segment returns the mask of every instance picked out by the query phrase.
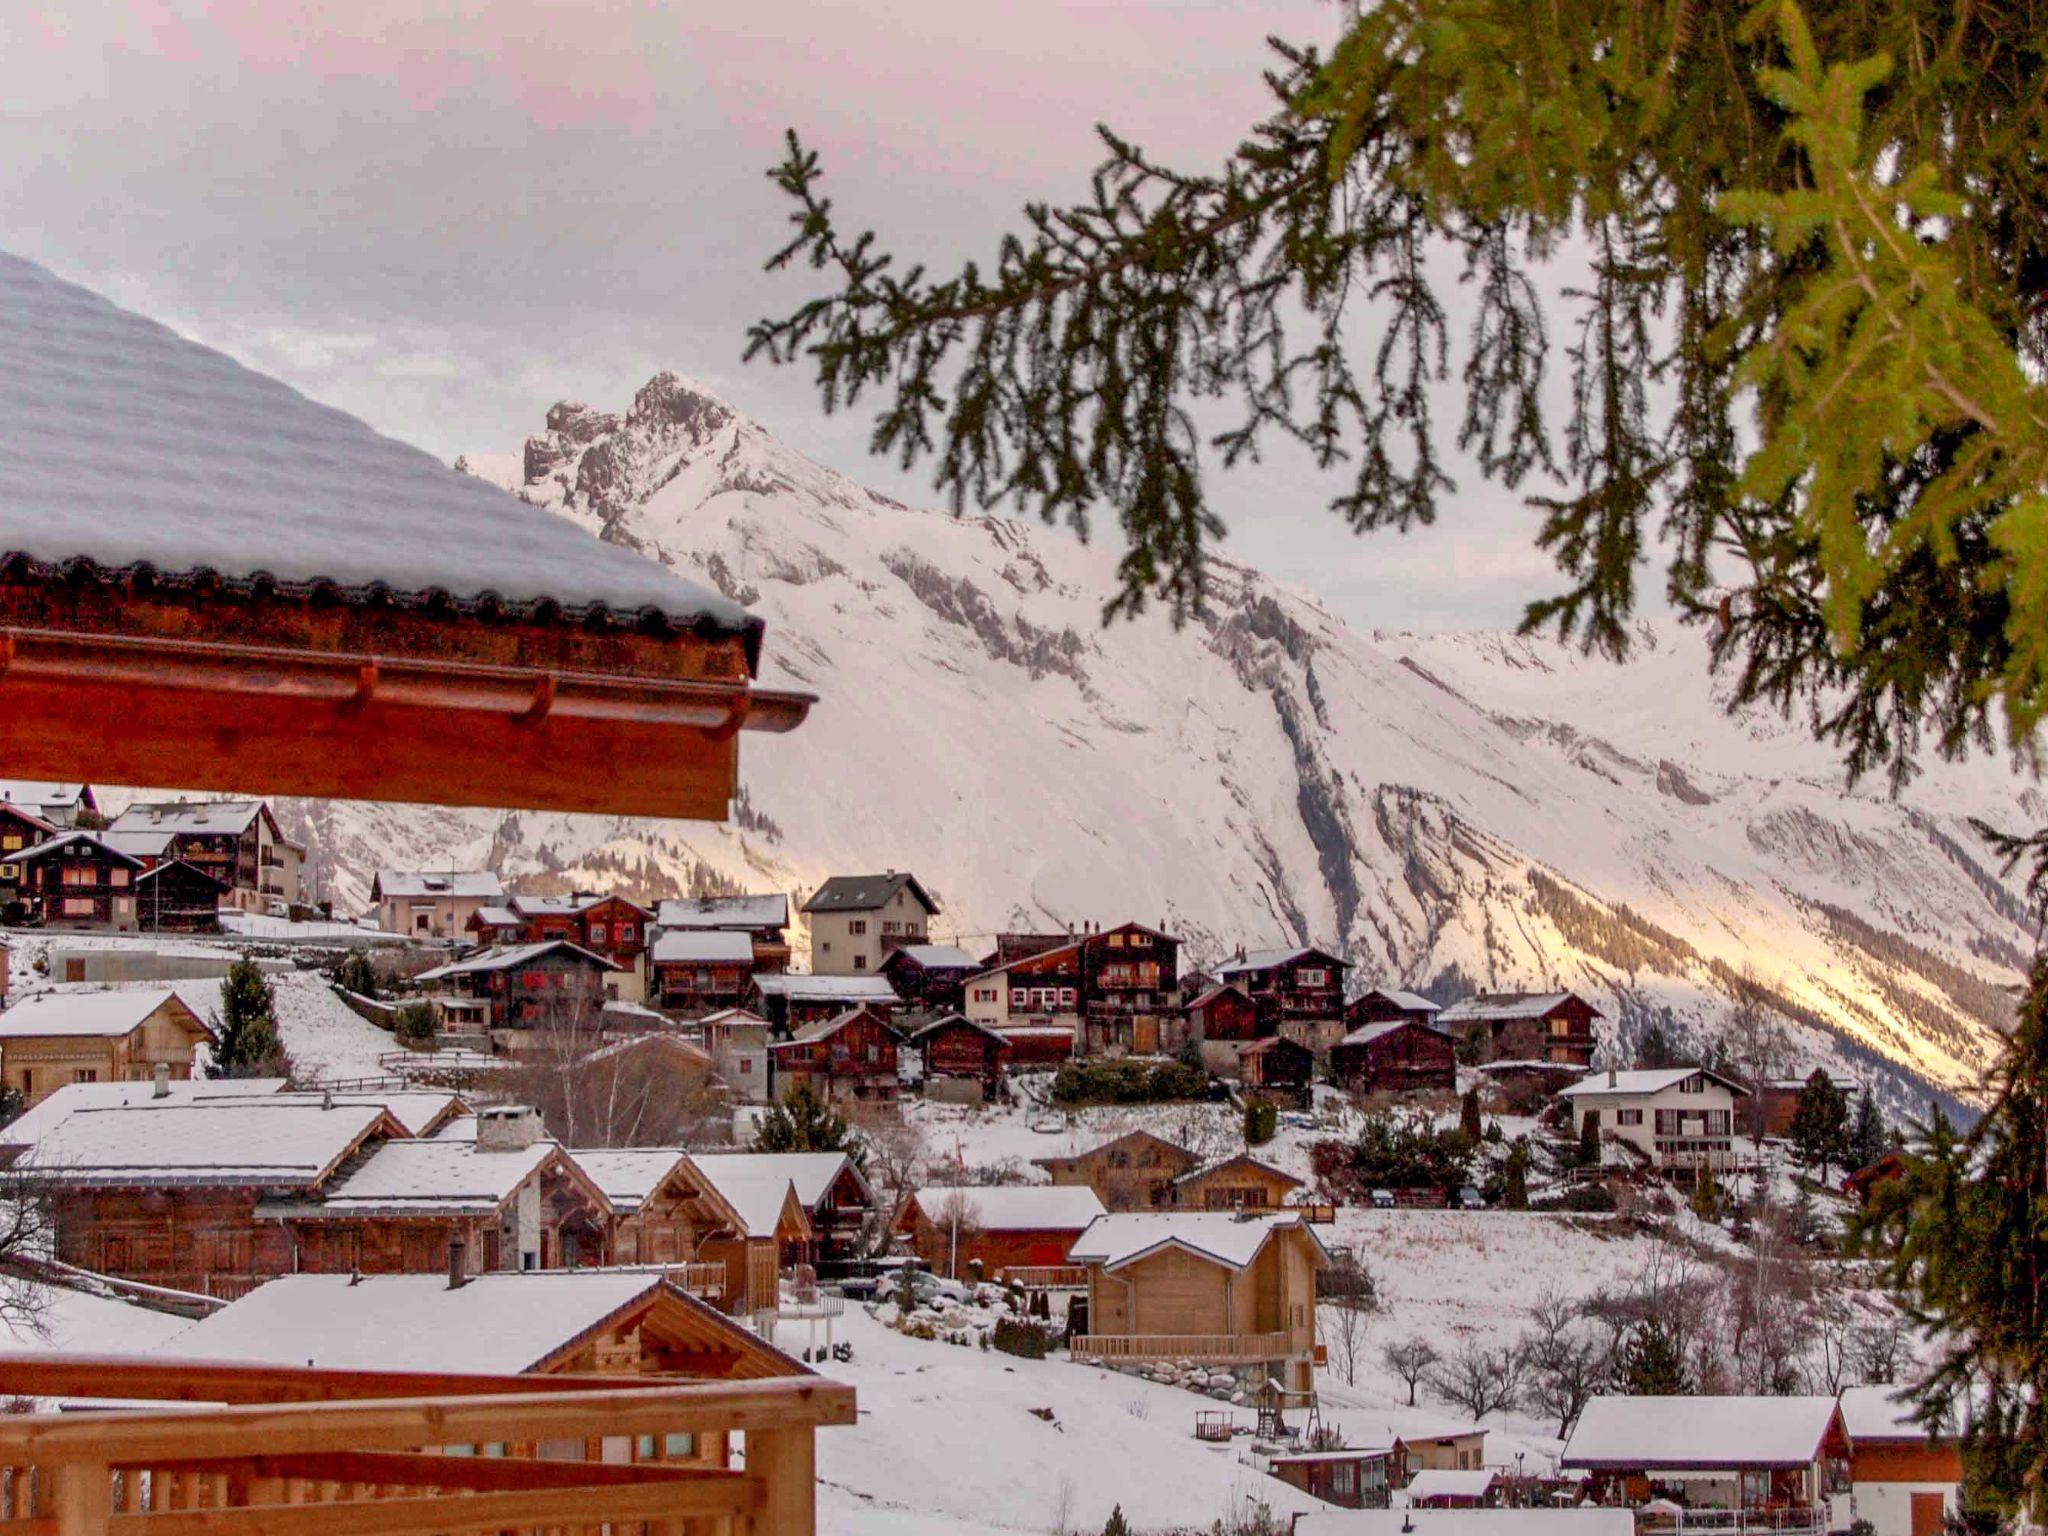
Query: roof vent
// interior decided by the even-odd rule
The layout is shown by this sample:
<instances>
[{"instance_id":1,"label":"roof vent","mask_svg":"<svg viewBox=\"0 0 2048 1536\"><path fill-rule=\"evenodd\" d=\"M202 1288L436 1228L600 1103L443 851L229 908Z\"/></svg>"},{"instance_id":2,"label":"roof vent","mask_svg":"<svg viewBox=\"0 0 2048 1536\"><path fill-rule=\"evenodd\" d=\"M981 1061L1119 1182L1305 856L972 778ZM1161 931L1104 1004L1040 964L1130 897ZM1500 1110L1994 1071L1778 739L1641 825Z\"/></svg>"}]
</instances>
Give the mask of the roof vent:
<instances>
[{"instance_id":1,"label":"roof vent","mask_svg":"<svg viewBox=\"0 0 2048 1536\"><path fill-rule=\"evenodd\" d=\"M467 1269L467 1245L463 1238L457 1236L450 1239L448 1246L448 1290L461 1289L469 1280Z\"/></svg>"}]
</instances>

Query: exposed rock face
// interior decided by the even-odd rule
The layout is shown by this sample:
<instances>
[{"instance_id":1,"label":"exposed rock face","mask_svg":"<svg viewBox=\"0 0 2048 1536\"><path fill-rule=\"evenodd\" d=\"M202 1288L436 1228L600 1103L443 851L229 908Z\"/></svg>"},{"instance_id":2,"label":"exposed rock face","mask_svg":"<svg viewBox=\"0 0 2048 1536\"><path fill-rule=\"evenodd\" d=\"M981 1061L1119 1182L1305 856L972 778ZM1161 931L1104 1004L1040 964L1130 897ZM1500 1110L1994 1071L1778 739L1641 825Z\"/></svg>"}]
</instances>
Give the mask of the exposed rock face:
<instances>
[{"instance_id":1,"label":"exposed rock face","mask_svg":"<svg viewBox=\"0 0 2048 1536\"><path fill-rule=\"evenodd\" d=\"M1208 612L1178 631L1162 617L1102 626L1117 553L1020 520L913 510L807 461L701 387L664 373L618 415L565 402L500 474L522 495L758 608L769 622L763 680L822 696L801 733L745 745L746 811L726 827L366 807L327 807L306 818L340 897L359 899L377 862L437 867L483 859L556 888L596 881L647 896L684 888L806 889L831 872L914 867L944 907L940 928L975 942L1000 929L1162 917L1187 940L1187 963L1211 963L1233 948L1310 941L1349 955L1358 985L1581 989L1622 1042L1652 1021L1701 1044L1722 1025L1730 987L1747 967L1766 985L1812 1064L1959 1087L1972 1079L1994 1039L2001 986L2032 945L2022 908L1963 822L1969 813L2028 826L2048 819L2048 802L1995 763L1935 769L1895 801L1877 785L1846 792L1831 754L1773 716L1728 719L1716 704L1700 635L1651 624L1635 659L1619 667L1513 635L1365 636L1249 569L1218 561Z\"/></svg>"}]
</instances>

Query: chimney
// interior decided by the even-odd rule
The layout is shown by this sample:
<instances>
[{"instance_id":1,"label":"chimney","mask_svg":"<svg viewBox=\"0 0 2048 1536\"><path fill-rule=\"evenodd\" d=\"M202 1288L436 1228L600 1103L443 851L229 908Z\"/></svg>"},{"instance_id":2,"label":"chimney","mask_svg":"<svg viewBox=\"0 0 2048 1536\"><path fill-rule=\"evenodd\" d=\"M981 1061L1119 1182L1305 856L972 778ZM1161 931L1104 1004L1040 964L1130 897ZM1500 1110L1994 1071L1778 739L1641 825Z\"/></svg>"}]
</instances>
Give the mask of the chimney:
<instances>
[{"instance_id":1,"label":"chimney","mask_svg":"<svg viewBox=\"0 0 2048 1536\"><path fill-rule=\"evenodd\" d=\"M452 1290L462 1288L468 1281L466 1266L466 1243L462 1237L456 1236L450 1239L448 1247L448 1288Z\"/></svg>"},{"instance_id":2,"label":"chimney","mask_svg":"<svg viewBox=\"0 0 2048 1536\"><path fill-rule=\"evenodd\" d=\"M487 1108L479 1112L477 1119L476 1146L479 1152L514 1152L526 1150L545 1137L541 1117L533 1107L521 1105L506 1105Z\"/></svg>"},{"instance_id":3,"label":"chimney","mask_svg":"<svg viewBox=\"0 0 2048 1536\"><path fill-rule=\"evenodd\" d=\"M169 1098L169 1065L164 1063L158 1063L153 1070L153 1089L152 1096L157 1099Z\"/></svg>"},{"instance_id":4,"label":"chimney","mask_svg":"<svg viewBox=\"0 0 2048 1536\"><path fill-rule=\"evenodd\" d=\"M1617 1069L1611 1059L1608 1071L1608 1087L1611 1089L1618 1086L1618 1076Z\"/></svg>"}]
</instances>

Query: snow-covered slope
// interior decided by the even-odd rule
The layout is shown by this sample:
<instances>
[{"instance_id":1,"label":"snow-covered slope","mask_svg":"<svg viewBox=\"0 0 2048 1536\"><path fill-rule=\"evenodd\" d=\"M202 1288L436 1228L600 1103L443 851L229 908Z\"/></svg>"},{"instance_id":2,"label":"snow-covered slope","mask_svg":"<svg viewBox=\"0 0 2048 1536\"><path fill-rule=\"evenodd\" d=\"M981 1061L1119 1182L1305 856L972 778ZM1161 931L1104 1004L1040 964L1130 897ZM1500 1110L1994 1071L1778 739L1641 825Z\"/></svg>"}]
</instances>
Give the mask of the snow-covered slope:
<instances>
[{"instance_id":1,"label":"snow-covered slope","mask_svg":"<svg viewBox=\"0 0 2048 1536\"><path fill-rule=\"evenodd\" d=\"M1194 962L1246 945L1305 939L1342 949L1364 979L1452 988L1566 985L1587 990L1628 1035L1668 1009L1679 1033L1715 1030L1732 977L1750 966L1797 1028L1805 1060L1861 1067L1871 1054L1936 1085L1965 1086L1983 1063L2028 937L2020 907L1962 823L1970 812L2033 824L2048 803L1996 763L1935 770L1895 802L1874 785L1846 793L1832 756L1775 718L1726 719L1712 695L1698 634L1647 627L1640 658L1621 668L1504 635L1367 636L1252 570L1219 562L1209 613L1177 630L1162 615L1102 627L1116 552L1006 517L960 517L904 506L806 460L696 386L663 374L621 415L559 405L522 455L469 465L608 539L719 587L768 619L764 681L821 696L809 723L793 736L746 744L745 797L726 826L344 805L288 807L344 905L361 900L374 866L488 863L537 889L595 882L648 892L724 887L806 889L829 872L913 867L945 907L940 926L972 947L1000 929L1138 918L1186 935Z\"/></svg>"}]
</instances>

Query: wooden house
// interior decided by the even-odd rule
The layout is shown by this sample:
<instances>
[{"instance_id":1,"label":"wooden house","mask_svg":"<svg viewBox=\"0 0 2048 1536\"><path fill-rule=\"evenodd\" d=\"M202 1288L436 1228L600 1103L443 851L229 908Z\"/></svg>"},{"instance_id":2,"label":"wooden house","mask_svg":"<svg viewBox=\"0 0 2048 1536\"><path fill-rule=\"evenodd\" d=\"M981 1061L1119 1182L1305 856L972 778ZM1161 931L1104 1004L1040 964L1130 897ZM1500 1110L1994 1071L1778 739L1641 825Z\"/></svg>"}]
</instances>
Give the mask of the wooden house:
<instances>
[{"instance_id":1,"label":"wooden house","mask_svg":"<svg viewBox=\"0 0 2048 1536\"><path fill-rule=\"evenodd\" d=\"M960 1012L963 999L963 985L967 978L984 970L979 960L954 945L906 944L891 950L881 962L881 971L908 1009L942 1015Z\"/></svg>"},{"instance_id":2,"label":"wooden house","mask_svg":"<svg viewBox=\"0 0 2048 1536\"><path fill-rule=\"evenodd\" d=\"M676 898L658 903L655 921L658 933L721 931L746 933L753 945L753 971L761 975L787 971L791 955L787 932L790 923L789 898L783 893Z\"/></svg>"},{"instance_id":3,"label":"wooden house","mask_svg":"<svg viewBox=\"0 0 2048 1536\"><path fill-rule=\"evenodd\" d=\"M514 894L504 905L523 922L516 941L523 943L565 941L608 959L616 972L636 972L648 945L654 912L620 896L579 890L565 895Z\"/></svg>"},{"instance_id":4,"label":"wooden house","mask_svg":"<svg viewBox=\"0 0 2048 1536\"><path fill-rule=\"evenodd\" d=\"M1031 953L971 976L963 983L964 1015L975 1022L1007 1034L1019 1028L1065 1028L1079 1039L1083 974L1082 950L1079 942L1071 941L1059 946Z\"/></svg>"},{"instance_id":5,"label":"wooden house","mask_svg":"<svg viewBox=\"0 0 2048 1536\"><path fill-rule=\"evenodd\" d=\"M1172 1181L1197 1166L1202 1160L1194 1153L1148 1131L1133 1130L1079 1154L1036 1158L1033 1163L1046 1170L1054 1186L1088 1186L1110 1212L1152 1210L1172 1204Z\"/></svg>"},{"instance_id":6,"label":"wooden house","mask_svg":"<svg viewBox=\"0 0 2048 1536\"><path fill-rule=\"evenodd\" d=\"M697 1021L704 1047L711 1055L714 1068L733 1096L746 1103L768 1103L773 1099L772 1062L768 1051L774 1035L773 1026L758 1014L731 1007L706 1015Z\"/></svg>"},{"instance_id":7,"label":"wooden house","mask_svg":"<svg viewBox=\"0 0 2048 1536\"><path fill-rule=\"evenodd\" d=\"M1485 1426L1450 1422L1416 1424L1410 1418L1397 1436L1401 1452L1400 1483L1404 1486L1417 1474L1426 1471L1470 1471L1485 1467Z\"/></svg>"},{"instance_id":8,"label":"wooden house","mask_svg":"<svg viewBox=\"0 0 2048 1536\"><path fill-rule=\"evenodd\" d=\"M1387 1509L1398 1459L1398 1446L1343 1447L1345 1448L1283 1453L1267 1459L1268 1474L1328 1504L1351 1509Z\"/></svg>"},{"instance_id":9,"label":"wooden house","mask_svg":"<svg viewBox=\"0 0 2048 1536\"><path fill-rule=\"evenodd\" d=\"M479 934L474 924L480 911L489 907L499 918L496 924L482 933L484 942L513 941L524 924L506 905L506 896L500 877L492 871L418 871L378 870L373 877L371 896L381 929L418 938L458 940Z\"/></svg>"},{"instance_id":10,"label":"wooden house","mask_svg":"<svg viewBox=\"0 0 2048 1536\"><path fill-rule=\"evenodd\" d=\"M1808 1078L1769 1079L1753 1087L1753 1099L1744 1118L1744 1130L1757 1129L1760 1135L1772 1137L1789 1137L1800 1097L1807 1086ZM1840 1074L1824 1074L1835 1089L1852 1105L1865 1090L1856 1079Z\"/></svg>"},{"instance_id":11,"label":"wooden house","mask_svg":"<svg viewBox=\"0 0 2048 1536\"><path fill-rule=\"evenodd\" d=\"M769 1045L777 1096L803 1085L823 1098L870 1101L894 1100L900 1091L897 1056L898 1037L885 1019L865 1008L854 1008L797 1029L788 1038Z\"/></svg>"},{"instance_id":12,"label":"wooden house","mask_svg":"<svg viewBox=\"0 0 2048 1536\"><path fill-rule=\"evenodd\" d=\"M811 970L818 975L852 976L878 973L892 948L929 943L929 923L941 910L916 877L908 872L891 871L880 875L835 876L825 880L802 906L811 928Z\"/></svg>"},{"instance_id":13,"label":"wooden house","mask_svg":"<svg viewBox=\"0 0 2048 1536\"><path fill-rule=\"evenodd\" d=\"M284 835L269 805L258 798L132 803L107 826L108 835L119 847L125 837L146 840L148 862L157 863L182 860L215 877L227 890L229 903L247 910L265 912L274 901L288 906L300 903L304 848ZM142 853L141 846L126 851Z\"/></svg>"},{"instance_id":14,"label":"wooden house","mask_svg":"<svg viewBox=\"0 0 2048 1536\"><path fill-rule=\"evenodd\" d=\"M972 1102L989 1102L1003 1095L1006 1069L1012 1049L1006 1037L994 1030L971 1021L956 1013L933 1020L910 1035L905 1043L920 1052L926 1092L932 1096Z\"/></svg>"},{"instance_id":15,"label":"wooden house","mask_svg":"<svg viewBox=\"0 0 2048 1536\"><path fill-rule=\"evenodd\" d=\"M693 1158L696 1167L738 1219L732 1231L706 1235L698 1245L698 1260L725 1264L727 1272L724 1287L730 1311L760 1314L778 1309L781 1279L796 1266L817 1263L817 1232L796 1190L792 1169L780 1159L757 1154L713 1154Z\"/></svg>"},{"instance_id":16,"label":"wooden house","mask_svg":"<svg viewBox=\"0 0 2048 1536\"><path fill-rule=\"evenodd\" d=\"M1088 1276L1088 1332L1068 1345L1075 1361L1121 1364L1182 1360L1205 1364L1260 1387L1271 1378L1288 1391L1312 1391L1316 1343L1316 1275L1329 1264L1326 1252L1300 1212L1258 1216L1177 1211L1152 1213L1113 1213L1097 1219L1070 1249L1069 1262L1086 1268Z\"/></svg>"},{"instance_id":17,"label":"wooden house","mask_svg":"<svg viewBox=\"0 0 2048 1536\"><path fill-rule=\"evenodd\" d=\"M1187 1005L1187 1036L1196 1042L1205 1068L1217 1076L1234 1076L1238 1070L1238 1047L1277 1034L1277 1021L1262 1030L1259 1009L1248 993L1238 986L1217 984L1206 989Z\"/></svg>"},{"instance_id":18,"label":"wooden house","mask_svg":"<svg viewBox=\"0 0 2048 1536\"><path fill-rule=\"evenodd\" d=\"M134 881L145 867L144 861L113 846L102 833L72 830L17 853L9 861L20 874L16 890L28 922L48 928L129 932L138 927Z\"/></svg>"},{"instance_id":19,"label":"wooden house","mask_svg":"<svg viewBox=\"0 0 2048 1536\"><path fill-rule=\"evenodd\" d=\"M1179 1051L1183 1031L1178 974L1179 940L1160 930L1129 922L1108 929L1092 928L1077 941L1080 969L1080 1030L1077 1049L1082 1056L1173 1053Z\"/></svg>"},{"instance_id":20,"label":"wooden house","mask_svg":"<svg viewBox=\"0 0 2048 1536\"><path fill-rule=\"evenodd\" d=\"M1302 1188L1302 1181L1247 1154L1241 1153L1196 1167L1174 1179L1170 1188L1170 1203L1177 1208L1205 1211L1267 1210L1282 1207L1293 1193Z\"/></svg>"},{"instance_id":21,"label":"wooden house","mask_svg":"<svg viewBox=\"0 0 2048 1536\"><path fill-rule=\"evenodd\" d=\"M1405 1489L1408 1507L1422 1509L1478 1509L1496 1506L1499 1501L1501 1478L1493 1469L1478 1467L1466 1469L1422 1469L1410 1477Z\"/></svg>"},{"instance_id":22,"label":"wooden house","mask_svg":"<svg viewBox=\"0 0 2048 1536\"><path fill-rule=\"evenodd\" d=\"M588 1178L604 1192L613 1212L608 1244L612 1262L622 1265L681 1265L694 1259L706 1237L738 1230L741 1220L683 1148L575 1148L568 1154ZM714 1297L723 1300L722 1284Z\"/></svg>"},{"instance_id":23,"label":"wooden house","mask_svg":"<svg viewBox=\"0 0 2048 1536\"><path fill-rule=\"evenodd\" d=\"M90 784L74 780L65 782L0 779L0 806L22 811L43 824L47 833L74 829L83 815L93 825L101 819L97 796ZM31 845L42 838L30 838L23 846Z\"/></svg>"},{"instance_id":24,"label":"wooden house","mask_svg":"<svg viewBox=\"0 0 2048 1536\"><path fill-rule=\"evenodd\" d=\"M1910 1400L1903 1400L1898 1386L1868 1385L1843 1388L1839 1399L1849 1450L1852 1519L1869 1522L1874 1536L1943 1536L1951 1517L1961 1513L1960 1489L1963 1473L1960 1445L1955 1433L1932 1433L1915 1418Z\"/></svg>"},{"instance_id":25,"label":"wooden house","mask_svg":"<svg viewBox=\"0 0 2048 1536\"><path fill-rule=\"evenodd\" d=\"M714 929L683 929L661 932L648 953L650 998L663 1010L684 1017L741 1008L752 995L756 947L746 932Z\"/></svg>"},{"instance_id":26,"label":"wooden house","mask_svg":"<svg viewBox=\"0 0 2048 1536\"><path fill-rule=\"evenodd\" d=\"M1364 992L1346 1004L1344 1016L1347 1030L1354 1030L1366 1024L1386 1022L1413 1022L1425 1025L1434 1024L1442 1006L1420 994L1403 989L1375 987Z\"/></svg>"},{"instance_id":27,"label":"wooden house","mask_svg":"<svg viewBox=\"0 0 2048 1536\"><path fill-rule=\"evenodd\" d=\"M1735 1172L1740 1161L1735 1142L1735 1104L1749 1093L1741 1084L1701 1067L1598 1072L1560 1091L1559 1099L1570 1107L1573 1130L1582 1135L1589 1123L1601 1137L1629 1144L1659 1171L1690 1174L1705 1166L1719 1176Z\"/></svg>"},{"instance_id":28,"label":"wooden house","mask_svg":"<svg viewBox=\"0 0 2048 1536\"><path fill-rule=\"evenodd\" d=\"M1780 1529L1818 1532L1846 1528L1847 1518L1835 1519L1833 1501L1841 1499L1844 1517L1850 1488L1850 1443L1836 1398L1826 1396L1597 1396L1586 1405L1558 1462L1562 1469L1590 1475L1595 1503L1639 1507L1653 1497L1668 1497L1683 1506L1742 1512Z\"/></svg>"},{"instance_id":29,"label":"wooden house","mask_svg":"<svg viewBox=\"0 0 2048 1536\"><path fill-rule=\"evenodd\" d=\"M1309 1107L1316 1058L1308 1046L1286 1036L1277 1035L1236 1046L1237 1069L1234 1075L1247 1091L1301 1108Z\"/></svg>"},{"instance_id":30,"label":"wooden house","mask_svg":"<svg viewBox=\"0 0 2048 1536\"><path fill-rule=\"evenodd\" d=\"M1909 1169L1903 1153L1892 1151L1886 1153L1874 1162L1845 1176L1842 1182L1843 1191L1852 1196L1862 1205L1869 1205L1875 1191L1884 1185L1903 1177Z\"/></svg>"},{"instance_id":31,"label":"wooden house","mask_svg":"<svg viewBox=\"0 0 2048 1536\"><path fill-rule=\"evenodd\" d=\"M1483 1063L1507 1060L1534 1060L1590 1068L1597 1043L1593 1022L1604 1015L1573 992L1481 994L1447 1006L1438 1013L1436 1023L1470 1051L1470 1059Z\"/></svg>"},{"instance_id":32,"label":"wooden house","mask_svg":"<svg viewBox=\"0 0 2048 1536\"><path fill-rule=\"evenodd\" d=\"M851 976L781 973L755 975L748 1004L750 1010L768 1019L781 1036L853 1009L865 1010L885 1020L892 1019L901 1002L884 976Z\"/></svg>"},{"instance_id":33,"label":"wooden house","mask_svg":"<svg viewBox=\"0 0 2048 1536\"><path fill-rule=\"evenodd\" d=\"M715 1184L722 1180L736 1188L754 1188L788 1182L809 1223L807 1256L821 1266L837 1266L862 1255L864 1236L876 1217L875 1193L858 1166L845 1152L709 1153L695 1155L695 1163Z\"/></svg>"},{"instance_id":34,"label":"wooden house","mask_svg":"<svg viewBox=\"0 0 2048 1536\"><path fill-rule=\"evenodd\" d=\"M896 1231L939 1273L964 1279L978 1262L983 1277L997 1280L1008 1270L1063 1266L1074 1242L1105 1210L1093 1191L1079 1186L1016 1185L987 1187L943 1186L920 1188L907 1196L896 1220Z\"/></svg>"},{"instance_id":35,"label":"wooden house","mask_svg":"<svg viewBox=\"0 0 2048 1536\"><path fill-rule=\"evenodd\" d=\"M1268 1032L1280 1034L1310 1048L1321 1062L1343 1033L1344 985L1346 962L1326 952L1308 946L1240 953L1215 969L1219 982L1237 986L1251 997Z\"/></svg>"},{"instance_id":36,"label":"wooden house","mask_svg":"<svg viewBox=\"0 0 2048 1536\"><path fill-rule=\"evenodd\" d=\"M500 1043L516 1049L521 1035L545 1027L594 1027L605 997L604 982L612 968L606 959L566 941L555 941L487 949L421 973L413 979L418 986L477 1001L487 1007L486 1023Z\"/></svg>"},{"instance_id":37,"label":"wooden house","mask_svg":"<svg viewBox=\"0 0 2048 1536\"><path fill-rule=\"evenodd\" d=\"M230 895L227 887L210 874L178 857L151 865L134 878L138 930L145 932L217 932L220 927L219 911Z\"/></svg>"},{"instance_id":38,"label":"wooden house","mask_svg":"<svg viewBox=\"0 0 2048 1536\"><path fill-rule=\"evenodd\" d=\"M1452 1092L1456 1085L1455 1045L1449 1034L1428 1023L1407 1017L1356 1024L1331 1051L1332 1080L1353 1094Z\"/></svg>"},{"instance_id":39,"label":"wooden house","mask_svg":"<svg viewBox=\"0 0 2048 1536\"><path fill-rule=\"evenodd\" d=\"M11 924L18 924L24 915L18 908L18 895L22 871L13 856L24 850L47 842L63 830L28 807L10 800L0 799L0 915Z\"/></svg>"},{"instance_id":40,"label":"wooden house","mask_svg":"<svg viewBox=\"0 0 2048 1536\"><path fill-rule=\"evenodd\" d=\"M31 996L0 1012L0 1076L32 1107L66 1084L154 1080L160 1069L167 1081L191 1079L196 1048L213 1041L213 1030L171 989L146 988L97 991L51 991Z\"/></svg>"}]
</instances>

